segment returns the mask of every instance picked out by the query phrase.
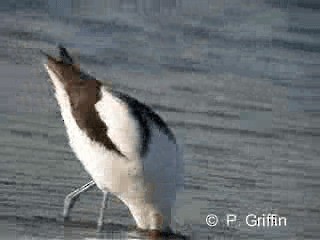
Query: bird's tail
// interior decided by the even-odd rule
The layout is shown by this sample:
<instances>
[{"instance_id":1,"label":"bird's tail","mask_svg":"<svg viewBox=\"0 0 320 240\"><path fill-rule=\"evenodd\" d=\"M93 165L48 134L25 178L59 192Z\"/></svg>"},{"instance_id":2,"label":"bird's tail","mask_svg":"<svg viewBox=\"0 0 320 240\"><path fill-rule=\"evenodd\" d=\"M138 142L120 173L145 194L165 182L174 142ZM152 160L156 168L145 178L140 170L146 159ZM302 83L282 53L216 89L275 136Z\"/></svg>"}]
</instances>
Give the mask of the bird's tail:
<instances>
[{"instance_id":1,"label":"bird's tail","mask_svg":"<svg viewBox=\"0 0 320 240\"><path fill-rule=\"evenodd\" d=\"M68 52L67 49L60 44L58 45L60 60L65 64L74 64L74 60L73 59Z\"/></svg>"}]
</instances>

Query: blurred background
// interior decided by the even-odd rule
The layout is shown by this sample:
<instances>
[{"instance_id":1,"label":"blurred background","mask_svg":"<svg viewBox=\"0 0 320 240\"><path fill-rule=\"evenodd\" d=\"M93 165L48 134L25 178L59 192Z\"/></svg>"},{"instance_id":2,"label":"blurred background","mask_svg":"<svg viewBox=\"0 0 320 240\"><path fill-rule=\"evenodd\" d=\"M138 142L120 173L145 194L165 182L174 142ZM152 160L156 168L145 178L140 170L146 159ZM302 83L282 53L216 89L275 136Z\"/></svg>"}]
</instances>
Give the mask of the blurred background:
<instances>
[{"instance_id":1,"label":"blurred background","mask_svg":"<svg viewBox=\"0 0 320 240\"><path fill-rule=\"evenodd\" d=\"M316 0L215 0L108 0L104 1L90 0L47 0L6 0L0 2L0 165L0 231L2 238L27 239L139 239L144 237L132 230L134 222L126 207L113 197L110 209L106 210L106 226L100 234L96 233L95 226L102 195L98 190L82 195L72 214L72 222L64 223L61 216L65 194L91 180L69 147L59 110L43 67L44 60L39 49L55 54L58 42L70 49L83 68L100 79L152 106L168 123L183 146L185 163L185 191L177 196L177 217L182 225L176 228L193 239L319 239L320 206L319 115L320 91L320 2ZM244 219L250 212L257 215L273 213L287 217L287 227L247 227ZM206 226L206 215L214 213L220 220L216 227ZM239 222L228 226L225 220L226 214L237 214Z\"/></svg>"}]
</instances>

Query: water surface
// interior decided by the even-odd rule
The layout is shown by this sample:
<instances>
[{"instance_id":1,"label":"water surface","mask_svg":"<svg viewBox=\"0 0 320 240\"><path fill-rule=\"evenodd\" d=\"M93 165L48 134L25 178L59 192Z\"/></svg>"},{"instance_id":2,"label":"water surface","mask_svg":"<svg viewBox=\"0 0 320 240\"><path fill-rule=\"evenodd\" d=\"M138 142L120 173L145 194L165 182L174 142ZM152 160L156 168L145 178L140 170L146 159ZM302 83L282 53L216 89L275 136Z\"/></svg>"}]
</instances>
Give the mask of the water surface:
<instances>
[{"instance_id":1,"label":"water surface","mask_svg":"<svg viewBox=\"0 0 320 240\"><path fill-rule=\"evenodd\" d=\"M95 239L144 238L141 234L132 229L134 222L126 207L116 199L112 199L111 206L106 212L106 224L102 233L96 234L95 225L102 195L97 189L83 195L72 213L72 223L63 223L61 216L64 196L75 188L87 182L90 178L70 149L55 99L43 68L39 48L53 53L57 44L61 43L72 50L84 68L102 80L152 106L168 123L184 147L185 171L185 192L178 196L177 216L181 224L178 230L194 239L319 239L320 205L319 119L320 35L320 4L316 1L239 1L156 1L69 1L12 1L0 4L0 70L1 74L0 89L1 166L0 171L0 219L2 236L23 239ZM248 227L243 220L250 212L257 215L274 213L287 217L287 227ZM208 227L204 219L212 212L221 219L216 227ZM239 222L228 226L225 220L226 214L237 214Z\"/></svg>"}]
</instances>

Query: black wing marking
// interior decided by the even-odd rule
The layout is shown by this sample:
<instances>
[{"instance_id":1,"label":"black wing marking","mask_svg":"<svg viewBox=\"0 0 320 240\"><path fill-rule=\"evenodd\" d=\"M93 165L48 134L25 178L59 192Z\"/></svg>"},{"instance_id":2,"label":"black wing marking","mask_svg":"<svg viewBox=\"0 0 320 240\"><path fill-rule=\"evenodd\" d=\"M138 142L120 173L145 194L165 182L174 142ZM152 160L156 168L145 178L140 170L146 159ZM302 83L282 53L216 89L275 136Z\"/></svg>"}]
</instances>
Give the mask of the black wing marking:
<instances>
[{"instance_id":1,"label":"black wing marking","mask_svg":"<svg viewBox=\"0 0 320 240\"><path fill-rule=\"evenodd\" d=\"M151 140L151 134L150 123L154 123L158 127L160 131L167 135L168 138L176 144L176 141L174 135L162 118L156 113L148 106L140 102L134 98L124 93L116 91L112 91L113 95L117 97L127 104L134 118L138 121L140 129L140 133L142 141L141 148L141 155L144 156L148 152L148 148Z\"/></svg>"},{"instance_id":2,"label":"black wing marking","mask_svg":"<svg viewBox=\"0 0 320 240\"><path fill-rule=\"evenodd\" d=\"M73 58L72 58L68 52L65 47L64 47L60 44L58 45L60 57L62 62L66 64L74 64Z\"/></svg>"}]
</instances>

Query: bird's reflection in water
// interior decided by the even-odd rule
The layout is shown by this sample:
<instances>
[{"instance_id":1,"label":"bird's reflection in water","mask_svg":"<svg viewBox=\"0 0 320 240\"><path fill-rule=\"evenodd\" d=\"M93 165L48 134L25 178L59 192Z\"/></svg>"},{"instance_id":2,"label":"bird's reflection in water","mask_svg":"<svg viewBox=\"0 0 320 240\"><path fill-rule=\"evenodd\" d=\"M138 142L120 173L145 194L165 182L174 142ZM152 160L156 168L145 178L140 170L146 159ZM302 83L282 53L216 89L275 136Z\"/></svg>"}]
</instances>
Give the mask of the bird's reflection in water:
<instances>
[{"instance_id":1,"label":"bird's reflection in water","mask_svg":"<svg viewBox=\"0 0 320 240\"><path fill-rule=\"evenodd\" d=\"M115 224L111 223L104 224L103 228L98 231L95 222L70 221L66 221L64 224L64 239L75 239L75 232L77 236L83 238L87 240L116 239L140 240L163 240L167 239L174 240L178 240L189 239L188 237L180 234L166 233L162 233L158 231L146 231L138 229L134 226L127 226L119 224Z\"/></svg>"}]
</instances>

